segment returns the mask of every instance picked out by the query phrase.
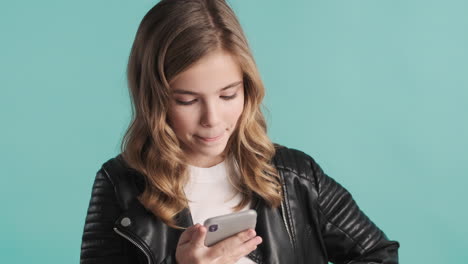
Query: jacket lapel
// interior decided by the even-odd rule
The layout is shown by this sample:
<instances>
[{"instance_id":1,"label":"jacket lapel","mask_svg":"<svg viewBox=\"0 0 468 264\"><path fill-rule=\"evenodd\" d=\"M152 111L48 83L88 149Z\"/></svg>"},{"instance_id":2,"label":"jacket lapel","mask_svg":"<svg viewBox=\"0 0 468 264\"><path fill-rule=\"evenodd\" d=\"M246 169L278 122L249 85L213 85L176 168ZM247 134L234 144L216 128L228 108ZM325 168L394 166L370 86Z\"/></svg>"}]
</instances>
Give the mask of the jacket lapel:
<instances>
[{"instance_id":1,"label":"jacket lapel","mask_svg":"<svg viewBox=\"0 0 468 264\"><path fill-rule=\"evenodd\" d=\"M258 263L278 264L287 263L297 263L293 261L294 256L294 251L285 227L283 224L283 220L279 208L273 209L265 205L260 199L259 204L256 208L257 214L257 222L256 231L258 235L262 237L263 241L257 248L258 250L254 251L258 257Z\"/></svg>"},{"instance_id":2,"label":"jacket lapel","mask_svg":"<svg viewBox=\"0 0 468 264\"><path fill-rule=\"evenodd\" d=\"M180 236L184 230L175 229L168 226L150 212L135 198L126 211L123 212L115 222L115 227L127 234L132 239L143 247L148 252L155 263L160 263L168 256L174 254ZM190 213L188 209L185 209L176 216L176 224L182 227L188 227L192 225L192 221Z\"/></svg>"}]
</instances>

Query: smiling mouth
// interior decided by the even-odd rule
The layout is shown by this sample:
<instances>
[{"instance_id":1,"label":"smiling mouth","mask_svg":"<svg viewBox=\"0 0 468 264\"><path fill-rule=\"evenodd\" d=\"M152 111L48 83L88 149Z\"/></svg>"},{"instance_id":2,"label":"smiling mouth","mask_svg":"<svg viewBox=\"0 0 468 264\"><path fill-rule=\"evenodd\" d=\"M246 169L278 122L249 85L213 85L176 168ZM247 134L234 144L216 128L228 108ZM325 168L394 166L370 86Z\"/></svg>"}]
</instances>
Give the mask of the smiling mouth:
<instances>
[{"instance_id":1,"label":"smiling mouth","mask_svg":"<svg viewBox=\"0 0 468 264\"><path fill-rule=\"evenodd\" d=\"M197 136L196 134L196 137L206 142L211 142L215 141L219 139L224 135L222 134L216 137L205 137Z\"/></svg>"}]
</instances>

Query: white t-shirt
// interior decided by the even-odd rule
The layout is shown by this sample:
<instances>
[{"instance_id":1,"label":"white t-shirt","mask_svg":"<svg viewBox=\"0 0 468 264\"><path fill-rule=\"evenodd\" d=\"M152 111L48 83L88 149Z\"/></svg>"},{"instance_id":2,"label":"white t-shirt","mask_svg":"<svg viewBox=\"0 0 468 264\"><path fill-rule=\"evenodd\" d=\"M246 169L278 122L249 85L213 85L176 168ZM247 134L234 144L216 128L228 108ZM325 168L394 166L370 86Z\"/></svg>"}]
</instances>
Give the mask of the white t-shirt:
<instances>
[{"instance_id":1,"label":"white t-shirt","mask_svg":"<svg viewBox=\"0 0 468 264\"><path fill-rule=\"evenodd\" d=\"M184 191L189 201L189 206L194 224L198 223L201 224L207 219L211 217L227 214L234 212L233 208L240 202L241 196L229 181L228 173L235 173L234 177L239 177L237 169L230 170L225 160L223 162L208 168L204 168L188 165L190 174L189 182L184 187ZM256 263L246 257L242 257L236 264L251 264ZM247 210L251 207L248 203L241 211Z\"/></svg>"}]
</instances>

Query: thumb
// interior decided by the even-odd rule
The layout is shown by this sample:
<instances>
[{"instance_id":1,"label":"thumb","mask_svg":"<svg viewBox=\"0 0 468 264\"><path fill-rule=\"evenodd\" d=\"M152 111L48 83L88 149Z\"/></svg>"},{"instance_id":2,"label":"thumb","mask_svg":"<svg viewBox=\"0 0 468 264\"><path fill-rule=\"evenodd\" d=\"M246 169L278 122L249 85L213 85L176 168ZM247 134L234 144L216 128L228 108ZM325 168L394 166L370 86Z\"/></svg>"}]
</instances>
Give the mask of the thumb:
<instances>
[{"instance_id":1,"label":"thumb","mask_svg":"<svg viewBox=\"0 0 468 264\"><path fill-rule=\"evenodd\" d=\"M207 228L202 225L200 225L193 234L191 242L194 245L198 247L204 247L205 245L204 243L206 235L207 230L205 229Z\"/></svg>"},{"instance_id":2,"label":"thumb","mask_svg":"<svg viewBox=\"0 0 468 264\"><path fill-rule=\"evenodd\" d=\"M199 226L199 224L195 224L197 225L193 225L186 229L181 235L179 239L178 245L181 245L190 242L192 239L193 235L197 230L197 226Z\"/></svg>"}]
</instances>

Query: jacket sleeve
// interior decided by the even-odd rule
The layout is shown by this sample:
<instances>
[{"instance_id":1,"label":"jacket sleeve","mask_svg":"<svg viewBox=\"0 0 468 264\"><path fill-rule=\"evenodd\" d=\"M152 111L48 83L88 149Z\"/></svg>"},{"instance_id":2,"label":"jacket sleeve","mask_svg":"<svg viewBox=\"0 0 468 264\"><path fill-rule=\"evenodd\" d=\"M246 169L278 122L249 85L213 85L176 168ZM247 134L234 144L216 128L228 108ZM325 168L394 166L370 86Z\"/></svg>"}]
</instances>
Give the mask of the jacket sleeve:
<instances>
[{"instance_id":1,"label":"jacket sleeve","mask_svg":"<svg viewBox=\"0 0 468 264\"><path fill-rule=\"evenodd\" d=\"M382 231L361 211L349 192L342 186L333 179L325 174L318 164L312 160L312 166L314 173L317 188L318 198L318 208L322 234L329 261L336 264L372 264L376 263L389 264L397 264L399 243L396 241L390 241Z\"/></svg>"},{"instance_id":2,"label":"jacket sleeve","mask_svg":"<svg viewBox=\"0 0 468 264\"><path fill-rule=\"evenodd\" d=\"M82 238L80 261L81 264L92 264L96 263L105 264L118 264L137 263L133 259L132 252L129 252L129 247L125 245L127 242L113 230L115 218L117 219L121 211L116 199L113 185L103 169L97 172L92 189L91 197L88 208Z\"/></svg>"}]
</instances>

